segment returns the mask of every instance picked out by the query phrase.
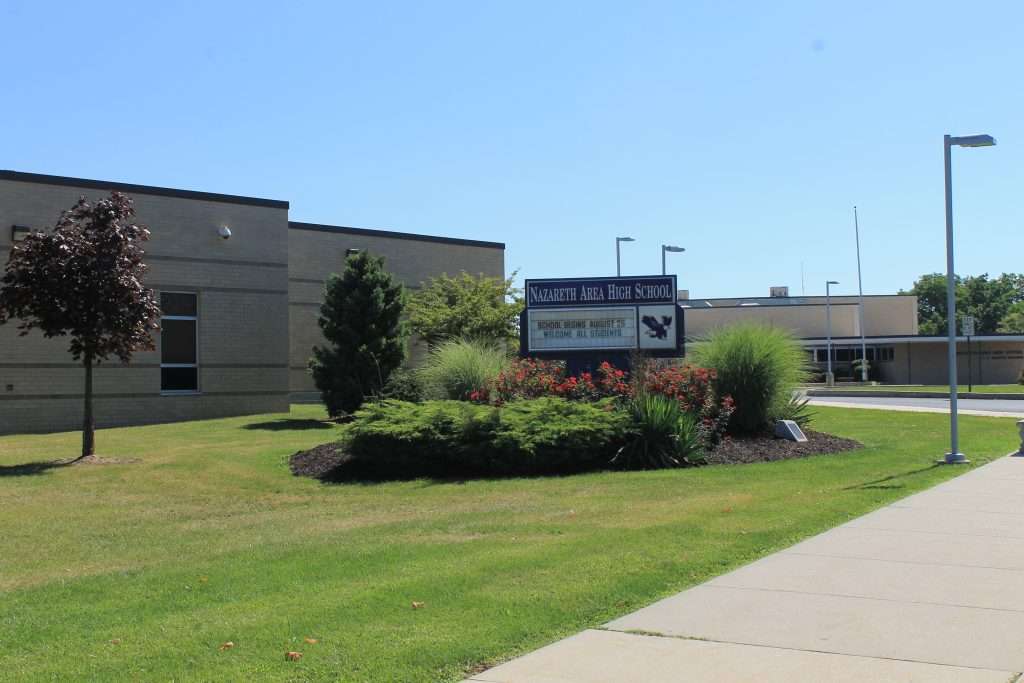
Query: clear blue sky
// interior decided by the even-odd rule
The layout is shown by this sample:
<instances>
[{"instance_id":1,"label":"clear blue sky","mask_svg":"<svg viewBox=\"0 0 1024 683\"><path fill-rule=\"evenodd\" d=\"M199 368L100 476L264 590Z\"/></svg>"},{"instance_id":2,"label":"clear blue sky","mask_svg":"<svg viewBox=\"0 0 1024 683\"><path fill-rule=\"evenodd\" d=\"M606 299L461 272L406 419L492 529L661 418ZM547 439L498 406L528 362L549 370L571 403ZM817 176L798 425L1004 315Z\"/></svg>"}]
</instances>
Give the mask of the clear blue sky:
<instances>
[{"instance_id":1,"label":"clear blue sky","mask_svg":"<svg viewBox=\"0 0 1024 683\"><path fill-rule=\"evenodd\" d=\"M663 241L688 248L669 262L695 296L766 295L770 285L788 284L798 294L804 262L807 294L823 293L825 279L840 279L839 293L856 291L852 205L860 205L866 292L891 294L925 272L944 270L941 134L993 133L997 148L953 151L960 273L1024 271L1021 142L1024 137L1024 7L1020 3L886 2L713 2L301 3L52 3L4 0L0 5L5 40L0 118L0 168L288 199L292 219L507 242L506 267L528 278L614 274L614 235L629 234L639 241L623 246L624 275L658 272Z\"/></svg>"}]
</instances>

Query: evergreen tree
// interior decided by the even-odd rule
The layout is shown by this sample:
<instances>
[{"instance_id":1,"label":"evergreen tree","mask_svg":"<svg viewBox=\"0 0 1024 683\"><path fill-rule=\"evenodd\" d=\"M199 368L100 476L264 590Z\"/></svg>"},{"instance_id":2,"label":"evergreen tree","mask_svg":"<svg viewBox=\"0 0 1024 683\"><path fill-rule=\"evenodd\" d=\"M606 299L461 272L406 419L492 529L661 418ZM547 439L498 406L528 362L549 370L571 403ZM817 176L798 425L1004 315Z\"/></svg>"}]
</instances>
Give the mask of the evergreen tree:
<instances>
[{"instance_id":1,"label":"evergreen tree","mask_svg":"<svg viewBox=\"0 0 1024 683\"><path fill-rule=\"evenodd\" d=\"M348 257L343 275L333 275L328 279L318 321L328 344L315 347L309 364L315 383L331 417L356 411L367 397L379 392L390 375L404 361L406 332L402 317L404 302L404 288L383 268L383 259L362 251Z\"/></svg>"}]
</instances>

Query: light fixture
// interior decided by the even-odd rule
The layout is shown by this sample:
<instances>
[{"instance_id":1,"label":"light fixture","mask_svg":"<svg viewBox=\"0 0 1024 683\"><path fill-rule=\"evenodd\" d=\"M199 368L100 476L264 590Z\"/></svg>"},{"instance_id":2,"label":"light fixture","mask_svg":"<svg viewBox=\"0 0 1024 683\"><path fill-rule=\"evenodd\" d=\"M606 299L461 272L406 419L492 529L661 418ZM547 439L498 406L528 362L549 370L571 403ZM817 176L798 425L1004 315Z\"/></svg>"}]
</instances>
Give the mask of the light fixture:
<instances>
[{"instance_id":1,"label":"light fixture","mask_svg":"<svg viewBox=\"0 0 1024 683\"><path fill-rule=\"evenodd\" d=\"M949 145L964 147L984 147L996 145L996 140L990 135L983 134L957 137L949 137Z\"/></svg>"},{"instance_id":2,"label":"light fixture","mask_svg":"<svg viewBox=\"0 0 1024 683\"><path fill-rule=\"evenodd\" d=\"M361 250L357 248L347 248L345 251L346 258L357 254L360 253Z\"/></svg>"},{"instance_id":3,"label":"light fixture","mask_svg":"<svg viewBox=\"0 0 1024 683\"><path fill-rule=\"evenodd\" d=\"M18 225L13 225L12 227L11 242L18 242L24 240L32 230L28 226Z\"/></svg>"},{"instance_id":4,"label":"light fixture","mask_svg":"<svg viewBox=\"0 0 1024 683\"><path fill-rule=\"evenodd\" d=\"M232 232L228 226L221 226L218 230L218 234L222 239L227 240L231 238Z\"/></svg>"}]
</instances>

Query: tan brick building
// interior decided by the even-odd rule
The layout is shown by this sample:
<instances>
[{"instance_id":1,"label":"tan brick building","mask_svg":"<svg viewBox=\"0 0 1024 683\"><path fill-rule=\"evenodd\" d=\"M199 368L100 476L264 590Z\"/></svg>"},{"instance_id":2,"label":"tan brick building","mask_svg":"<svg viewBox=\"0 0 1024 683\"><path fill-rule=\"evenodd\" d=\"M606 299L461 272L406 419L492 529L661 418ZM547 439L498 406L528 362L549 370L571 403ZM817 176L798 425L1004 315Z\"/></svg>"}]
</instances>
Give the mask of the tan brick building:
<instances>
[{"instance_id":1,"label":"tan brick building","mask_svg":"<svg viewBox=\"0 0 1024 683\"><path fill-rule=\"evenodd\" d=\"M504 276L504 244L289 222L289 202L65 177L0 171L0 263L6 262L12 244L31 229L46 229L82 195L94 201L117 189L134 198L138 221L149 226L153 235L146 248L147 284L159 293L165 315L154 351L138 353L127 367L114 360L98 366L95 376L97 426L114 426L286 411L291 399L316 397L305 364L320 338L316 318L325 278L341 270L348 249L366 249L385 258L386 266L408 286L416 287L429 276L462 271ZM0 326L0 433L74 430L81 424L83 371L67 352L67 339L45 339L37 332L19 338L14 322Z\"/></svg>"},{"instance_id":2,"label":"tan brick building","mask_svg":"<svg viewBox=\"0 0 1024 683\"><path fill-rule=\"evenodd\" d=\"M948 380L946 337L919 335L916 295L865 295L864 300L864 343L873 379L892 384L945 384ZM734 298L692 298L681 292L686 337L691 346L716 328L743 321L755 321L787 329L800 339L815 367L823 373L827 365L829 352L826 296L781 296ZM1024 335L986 335L958 340L958 378L964 384L1007 384L1016 382L1024 369ZM840 379L854 379L853 361L861 357L861 328L858 296L833 295L831 299L831 347L833 368Z\"/></svg>"}]
</instances>

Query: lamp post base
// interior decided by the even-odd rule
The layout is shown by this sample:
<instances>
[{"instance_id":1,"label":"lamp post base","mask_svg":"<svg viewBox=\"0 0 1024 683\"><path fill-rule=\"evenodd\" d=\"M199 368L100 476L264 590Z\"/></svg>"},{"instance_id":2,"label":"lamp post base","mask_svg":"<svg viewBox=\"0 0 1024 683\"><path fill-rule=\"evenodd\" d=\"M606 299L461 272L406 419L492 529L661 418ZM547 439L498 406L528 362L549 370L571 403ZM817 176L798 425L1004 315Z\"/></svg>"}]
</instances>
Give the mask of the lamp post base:
<instances>
[{"instance_id":1,"label":"lamp post base","mask_svg":"<svg viewBox=\"0 0 1024 683\"><path fill-rule=\"evenodd\" d=\"M942 460L936 460L937 464L968 464L970 462L963 453L958 452L956 453L947 453Z\"/></svg>"}]
</instances>

